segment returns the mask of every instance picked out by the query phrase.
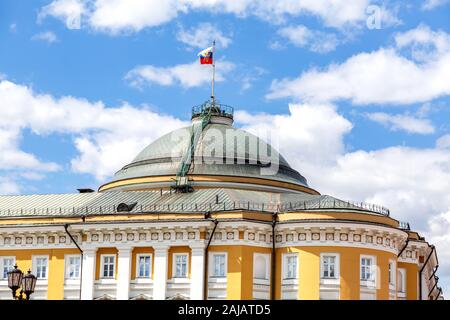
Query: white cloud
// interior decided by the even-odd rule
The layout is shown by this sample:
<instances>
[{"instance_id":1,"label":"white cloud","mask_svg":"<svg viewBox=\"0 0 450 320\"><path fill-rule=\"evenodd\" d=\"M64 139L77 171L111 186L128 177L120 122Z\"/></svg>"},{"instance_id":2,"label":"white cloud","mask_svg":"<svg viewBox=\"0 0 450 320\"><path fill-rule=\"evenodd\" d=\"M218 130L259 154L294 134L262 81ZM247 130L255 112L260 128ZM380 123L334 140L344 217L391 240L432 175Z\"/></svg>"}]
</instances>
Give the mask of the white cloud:
<instances>
[{"instance_id":1,"label":"white cloud","mask_svg":"<svg viewBox=\"0 0 450 320\"><path fill-rule=\"evenodd\" d=\"M82 16L86 13L87 8L85 5L87 1L79 0L53 0L50 4L43 7L40 11L38 15L38 23L44 19L48 16L52 16L61 20L65 22L67 29L81 29L81 20Z\"/></svg>"},{"instance_id":2,"label":"white cloud","mask_svg":"<svg viewBox=\"0 0 450 320\"><path fill-rule=\"evenodd\" d=\"M18 194L19 193L21 189L19 184L18 184L14 181L6 177L4 177L0 176L0 195Z\"/></svg>"},{"instance_id":3,"label":"white cloud","mask_svg":"<svg viewBox=\"0 0 450 320\"><path fill-rule=\"evenodd\" d=\"M436 98L450 94L450 50L445 44L441 44L442 39L448 39L449 35L443 32L434 32L424 26L419 26L416 30L397 35L397 48L382 48L376 51L356 54L340 64L332 64L323 70L312 69L301 74L298 78L274 80L267 98L271 99L289 97L300 100L321 102L328 101L349 100L354 104L360 105L373 104L408 104L429 101ZM401 52L408 47L413 51L419 46L427 45L431 53L427 55L434 58L419 62L403 56ZM412 34L425 33L426 37L415 39Z\"/></svg>"},{"instance_id":4,"label":"white cloud","mask_svg":"<svg viewBox=\"0 0 450 320\"><path fill-rule=\"evenodd\" d=\"M37 40L44 41L49 43L53 43L58 41L58 39L55 33L51 31L46 31L34 35L32 38L33 40Z\"/></svg>"},{"instance_id":5,"label":"white cloud","mask_svg":"<svg viewBox=\"0 0 450 320\"><path fill-rule=\"evenodd\" d=\"M204 49L212 45L213 40L216 40L216 46L219 48L227 48L232 41L230 37L226 36L215 26L210 23L201 23L196 26L192 28L188 29L181 27L180 28L176 35L178 41L180 41L190 47Z\"/></svg>"},{"instance_id":6,"label":"white cloud","mask_svg":"<svg viewBox=\"0 0 450 320\"><path fill-rule=\"evenodd\" d=\"M50 15L65 21L68 27L73 26L77 17L83 17L89 26L94 29L114 34L131 31L136 32L148 27L154 27L162 25L174 19L181 14L187 14L191 12L207 12L217 14L232 14L239 17L255 16L263 20L273 23L280 23L290 17L296 17L302 15L313 15L317 17L327 26L339 28L361 26L366 19L366 9L371 2L367 0L355 0L351 2L344 0L325 1L307 0L302 1L284 0L169 0L162 1L151 0L55 0L41 10L40 19Z\"/></svg>"},{"instance_id":7,"label":"white cloud","mask_svg":"<svg viewBox=\"0 0 450 320\"><path fill-rule=\"evenodd\" d=\"M426 134L431 134L435 132L435 128L429 119L419 118L410 115L404 114L398 114L396 115L379 112L374 113L368 113L367 117L371 120L381 124L387 127L393 131L405 131L409 133Z\"/></svg>"},{"instance_id":8,"label":"white cloud","mask_svg":"<svg viewBox=\"0 0 450 320\"><path fill-rule=\"evenodd\" d=\"M448 0L425 0L422 6L422 9L425 10L431 10L437 7L450 3L450 1Z\"/></svg>"},{"instance_id":9,"label":"white cloud","mask_svg":"<svg viewBox=\"0 0 450 320\"><path fill-rule=\"evenodd\" d=\"M323 53L334 51L339 43L339 41L336 35L332 33L327 33L308 29L305 25L298 25L296 26L291 26L285 27L279 30L278 34L287 39L293 44L298 47L305 47L314 52Z\"/></svg>"},{"instance_id":10,"label":"white cloud","mask_svg":"<svg viewBox=\"0 0 450 320\"><path fill-rule=\"evenodd\" d=\"M275 138L280 148L280 152L289 159L295 161L301 172L303 164L308 162L317 163L329 163L334 161L336 154L340 154L344 152L344 146L342 137L351 130L352 124L346 119L337 113L336 108L331 105L305 104L289 104L289 114L276 115L266 114L250 114L244 111L239 111L235 112L235 121L245 129L252 133L265 135L265 132L272 132L271 136Z\"/></svg>"},{"instance_id":11,"label":"white cloud","mask_svg":"<svg viewBox=\"0 0 450 320\"><path fill-rule=\"evenodd\" d=\"M436 147L441 149L445 149L446 148L450 149L450 134L447 134L439 138L436 142Z\"/></svg>"},{"instance_id":12,"label":"white cloud","mask_svg":"<svg viewBox=\"0 0 450 320\"><path fill-rule=\"evenodd\" d=\"M153 83L164 86L171 86L176 84L186 88L196 87L204 85L211 81L212 71L210 66L206 65L201 65L197 60L196 62L185 64L181 64L170 67L157 67L149 65L138 66L128 72L125 78L131 85L139 88ZM220 82L224 80L227 73L234 69L235 65L233 63L225 61L216 61L216 81Z\"/></svg>"},{"instance_id":13,"label":"white cloud","mask_svg":"<svg viewBox=\"0 0 450 320\"><path fill-rule=\"evenodd\" d=\"M185 123L173 117L159 114L146 107L137 108L126 104L113 108L104 106L102 102L90 102L86 100L70 97L56 98L46 94L37 94L27 87L4 80L0 82L0 100L3 104L0 113L0 170L19 170L27 178L37 177L35 173L50 172L60 169L58 164L39 160L35 155L22 151L20 145L20 138L23 130L28 129L34 134L41 135L47 135L56 133L71 134L78 154L71 162L73 171L78 172L92 174L99 180L103 180L135 157L137 153L153 140L163 134L183 125Z\"/></svg>"}]
</instances>

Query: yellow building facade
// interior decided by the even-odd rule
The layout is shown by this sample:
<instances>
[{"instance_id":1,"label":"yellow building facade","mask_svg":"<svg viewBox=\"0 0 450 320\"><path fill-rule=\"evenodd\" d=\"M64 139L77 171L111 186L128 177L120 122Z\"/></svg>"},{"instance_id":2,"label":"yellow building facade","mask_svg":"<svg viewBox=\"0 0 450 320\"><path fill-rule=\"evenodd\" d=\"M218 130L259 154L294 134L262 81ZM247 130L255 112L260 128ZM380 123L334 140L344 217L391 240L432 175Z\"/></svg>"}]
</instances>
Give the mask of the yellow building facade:
<instances>
[{"instance_id":1,"label":"yellow building facade","mask_svg":"<svg viewBox=\"0 0 450 320\"><path fill-rule=\"evenodd\" d=\"M29 269L39 278L32 299L120 299L290 299L307 300L326 299L357 300L362 299L395 300L442 299L442 291L437 282L438 259L435 248L405 224L394 219L388 210L378 206L341 200L318 192L309 186L306 179L289 165L277 151L258 137L233 127L232 108L214 103L206 103L193 109L192 125L167 134L149 145L129 164L117 172L112 180L102 185L97 192L83 188L73 194L0 196L0 299L11 299L11 290L7 287L6 274L16 264L23 272Z\"/></svg>"}]
</instances>

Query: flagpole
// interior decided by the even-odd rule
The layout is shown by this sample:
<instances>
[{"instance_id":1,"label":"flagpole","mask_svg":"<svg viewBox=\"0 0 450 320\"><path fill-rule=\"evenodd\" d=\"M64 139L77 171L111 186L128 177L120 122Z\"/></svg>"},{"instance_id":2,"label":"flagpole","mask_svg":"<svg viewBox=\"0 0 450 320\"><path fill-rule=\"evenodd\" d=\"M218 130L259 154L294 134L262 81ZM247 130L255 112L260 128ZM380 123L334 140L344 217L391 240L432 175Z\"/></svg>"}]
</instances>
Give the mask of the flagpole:
<instances>
[{"instance_id":1,"label":"flagpole","mask_svg":"<svg viewBox=\"0 0 450 320\"><path fill-rule=\"evenodd\" d=\"M213 52L212 56L213 60L212 69L213 67L212 81L212 85L211 89L212 89L211 97L212 101L212 105L215 106L215 95L214 91L215 81L215 59L216 61L215 52L215 39L213 42Z\"/></svg>"}]
</instances>

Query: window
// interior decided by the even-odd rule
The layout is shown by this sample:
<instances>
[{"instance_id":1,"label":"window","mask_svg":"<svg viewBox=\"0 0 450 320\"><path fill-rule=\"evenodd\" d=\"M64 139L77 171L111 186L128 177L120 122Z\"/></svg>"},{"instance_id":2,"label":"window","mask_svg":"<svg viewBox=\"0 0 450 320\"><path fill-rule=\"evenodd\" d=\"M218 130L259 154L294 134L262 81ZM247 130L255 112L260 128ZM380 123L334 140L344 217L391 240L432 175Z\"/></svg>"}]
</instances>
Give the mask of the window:
<instances>
[{"instance_id":1,"label":"window","mask_svg":"<svg viewBox=\"0 0 450 320\"><path fill-rule=\"evenodd\" d=\"M33 268L37 279L47 279L48 271L48 257L38 256L34 257L33 258Z\"/></svg>"},{"instance_id":2,"label":"window","mask_svg":"<svg viewBox=\"0 0 450 320\"><path fill-rule=\"evenodd\" d=\"M390 261L389 264L389 284L391 285L395 285L395 265L393 261Z\"/></svg>"},{"instance_id":3,"label":"window","mask_svg":"<svg viewBox=\"0 0 450 320\"><path fill-rule=\"evenodd\" d=\"M362 257L361 260L361 280L366 281L374 281L375 277L375 273L374 260L372 257Z\"/></svg>"},{"instance_id":4,"label":"window","mask_svg":"<svg viewBox=\"0 0 450 320\"><path fill-rule=\"evenodd\" d=\"M213 269L213 276L216 277L225 277L226 275L225 268L226 264L225 259L225 254L216 254L214 255L213 256L213 264L214 268Z\"/></svg>"},{"instance_id":5,"label":"window","mask_svg":"<svg viewBox=\"0 0 450 320\"><path fill-rule=\"evenodd\" d=\"M174 254L175 266L175 273L174 277L179 278L186 278L188 273L188 255L186 254Z\"/></svg>"},{"instance_id":6,"label":"window","mask_svg":"<svg viewBox=\"0 0 450 320\"><path fill-rule=\"evenodd\" d=\"M285 279L293 279L297 278L297 255L286 255L285 258Z\"/></svg>"},{"instance_id":7,"label":"window","mask_svg":"<svg viewBox=\"0 0 450 320\"><path fill-rule=\"evenodd\" d=\"M7 273L12 270L14 269L15 259L14 257L1 257L0 260L1 279L7 279Z\"/></svg>"},{"instance_id":8,"label":"window","mask_svg":"<svg viewBox=\"0 0 450 320\"><path fill-rule=\"evenodd\" d=\"M254 254L254 278L256 279L260 279L267 280L269 276L268 273L268 265L269 255L265 254Z\"/></svg>"},{"instance_id":9,"label":"window","mask_svg":"<svg viewBox=\"0 0 450 320\"><path fill-rule=\"evenodd\" d=\"M79 279L80 277L81 261L81 257L79 256L67 256L66 259L66 278L69 279Z\"/></svg>"},{"instance_id":10,"label":"window","mask_svg":"<svg viewBox=\"0 0 450 320\"><path fill-rule=\"evenodd\" d=\"M137 267L137 276L140 278L150 278L151 276L151 255L138 255L137 258L138 262Z\"/></svg>"},{"instance_id":11,"label":"window","mask_svg":"<svg viewBox=\"0 0 450 320\"><path fill-rule=\"evenodd\" d=\"M337 276L337 271L338 259L336 255L326 254L327 255L322 255L322 271L321 276L322 278L331 279L336 279L338 275Z\"/></svg>"},{"instance_id":12,"label":"window","mask_svg":"<svg viewBox=\"0 0 450 320\"><path fill-rule=\"evenodd\" d=\"M405 292L406 286L406 273L405 269L400 269L400 267L397 271L397 291L403 293Z\"/></svg>"},{"instance_id":13,"label":"window","mask_svg":"<svg viewBox=\"0 0 450 320\"><path fill-rule=\"evenodd\" d=\"M102 255L102 278L114 278L115 274L115 255Z\"/></svg>"}]
</instances>

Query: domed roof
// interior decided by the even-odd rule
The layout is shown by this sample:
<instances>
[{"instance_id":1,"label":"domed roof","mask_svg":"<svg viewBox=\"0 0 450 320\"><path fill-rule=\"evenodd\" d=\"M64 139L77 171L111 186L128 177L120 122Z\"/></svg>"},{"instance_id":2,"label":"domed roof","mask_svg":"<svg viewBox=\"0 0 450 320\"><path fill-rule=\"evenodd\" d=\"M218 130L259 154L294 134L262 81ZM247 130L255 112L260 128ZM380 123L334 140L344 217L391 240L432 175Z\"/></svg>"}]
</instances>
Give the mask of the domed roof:
<instances>
[{"instance_id":1,"label":"domed roof","mask_svg":"<svg viewBox=\"0 0 450 320\"><path fill-rule=\"evenodd\" d=\"M194 158L188 173L189 176L222 176L260 178L298 185L308 188L307 180L289 165L285 158L276 151L272 146L256 136L243 130L232 127L230 123L222 123L218 121L211 121L196 137L192 127L185 127L171 132L161 137L142 150L131 163L125 166L115 174L114 178L109 184L123 180L147 177L176 176L183 158L189 152L188 148L192 139L198 139L198 142L194 142L195 147Z\"/></svg>"}]
</instances>

